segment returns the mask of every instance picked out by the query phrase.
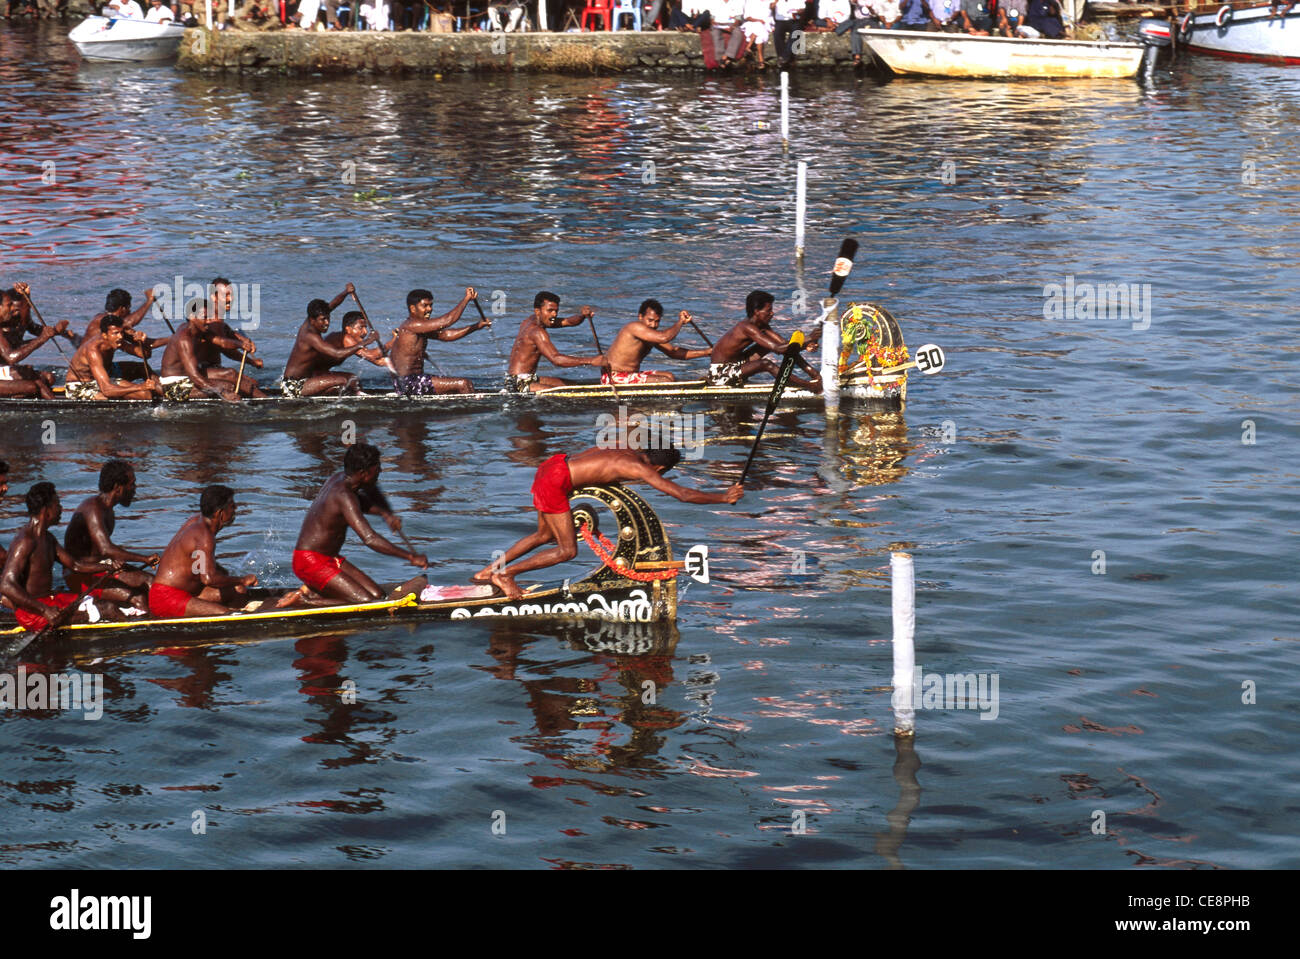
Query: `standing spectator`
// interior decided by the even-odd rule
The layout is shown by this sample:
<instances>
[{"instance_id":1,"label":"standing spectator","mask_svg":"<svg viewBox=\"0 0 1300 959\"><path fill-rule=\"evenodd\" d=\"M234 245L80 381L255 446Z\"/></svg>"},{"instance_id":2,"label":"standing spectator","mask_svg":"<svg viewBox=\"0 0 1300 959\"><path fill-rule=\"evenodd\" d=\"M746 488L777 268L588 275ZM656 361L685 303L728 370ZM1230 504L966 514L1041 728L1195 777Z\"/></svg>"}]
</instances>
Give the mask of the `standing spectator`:
<instances>
[{"instance_id":1,"label":"standing spectator","mask_svg":"<svg viewBox=\"0 0 1300 959\"><path fill-rule=\"evenodd\" d=\"M775 0L773 7L774 17L774 44L780 69L786 70L794 63L795 47L802 30L805 7L804 0Z\"/></svg>"},{"instance_id":2,"label":"standing spectator","mask_svg":"<svg viewBox=\"0 0 1300 959\"><path fill-rule=\"evenodd\" d=\"M994 29L993 17L989 7L989 0L962 0L960 16L966 34L985 36L991 35Z\"/></svg>"},{"instance_id":3,"label":"standing spectator","mask_svg":"<svg viewBox=\"0 0 1300 959\"><path fill-rule=\"evenodd\" d=\"M417 0L388 0L389 15L391 19L393 31L409 30L418 25L419 19L423 11L423 4Z\"/></svg>"}]
</instances>

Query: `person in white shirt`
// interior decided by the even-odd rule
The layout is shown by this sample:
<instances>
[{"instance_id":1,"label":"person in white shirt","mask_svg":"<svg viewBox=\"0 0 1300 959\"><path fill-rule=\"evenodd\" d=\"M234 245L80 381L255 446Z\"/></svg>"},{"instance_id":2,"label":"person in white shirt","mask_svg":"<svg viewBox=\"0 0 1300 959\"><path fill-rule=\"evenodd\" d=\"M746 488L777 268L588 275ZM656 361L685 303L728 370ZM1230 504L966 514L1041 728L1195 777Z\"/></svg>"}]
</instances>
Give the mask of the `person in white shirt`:
<instances>
[{"instance_id":1,"label":"person in white shirt","mask_svg":"<svg viewBox=\"0 0 1300 959\"><path fill-rule=\"evenodd\" d=\"M727 67L736 60L745 41L745 34L741 28L744 15L744 0L713 0L710 4L714 49L722 66Z\"/></svg>"},{"instance_id":2,"label":"person in white shirt","mask_svg":"<svg viewBox=\"0 0 1300 959\"><path fill-rule=\"evenodd\" d=\"M761 70L765 67L764 56L764 47L771 35L773 25L771 8L773 0L745 0L743 11L744 19L742 30L745 36L754 43L757 51L758 66Z\"/></svg>"},{"instance_id":3,"label":"person in white shirt","mask_svg":"<svg viewBox=\"0 0 1300 959\"><path fill-rule=\"evenodd\" d=\"M832 30L850 18L850 0L819 0L817 8L818 19L824 21L825 27Z\"/></svg>"},{"instance_id":4,"label":"person in white shirt","mask_svg":"<svg viewBox=\"0 0 1300 959\"><path fill-rule=\"evenodd\" d=\"M162 0L151 0L151 6L145 17L146 21L152 23L169 23L174 22L174 14L170 7L163 5Z\"/></svg>"},{"instance_id":5,"label":"person in white shirt","mask_svg":"<svg viewBox=\"0 0 1300 959\"><path fill-rule=\"evenodd\" d=\"M849 17L838 25L835 30L836 35L841 36L845 33L850 31L850 45L854 66L862 66L863 43L859 28L870 27L877 27L881 25L872 4L874 0L854 0Z\"/></svg>"},{"instance_id":6,"label":"person in white shirt","mask_svg":"<svg viewBox=\"0 0 1300 959\"><path fill-rule=\"evenodd\" d=\"M928 0L931 16L932 28L946 32L962 32L960 15L961 7L961 0Z\"/></svg>"},{"instance_id":7,"label":"person in white shirt","mask_svg":"<svg viewBox=\"0 0 1300 959\"><path fill-rule=\"evenodd\" d=\"M774 22L774 44L781 68L785 69L792 64L794 57L794 43L796 34L803 29L804 0L776 0L773 4Z\"/></svg>"},{"instance_id":8,"label":"person in white shirt","mask_svg":"<svg viewBox=\"0 0 1300 959\"><path fill-rule=\"evenodd\" d=\"M111 18L117 18L145 20L144 12L135 0L111 0L104 14Z\"/></svg>"}]
</instances>

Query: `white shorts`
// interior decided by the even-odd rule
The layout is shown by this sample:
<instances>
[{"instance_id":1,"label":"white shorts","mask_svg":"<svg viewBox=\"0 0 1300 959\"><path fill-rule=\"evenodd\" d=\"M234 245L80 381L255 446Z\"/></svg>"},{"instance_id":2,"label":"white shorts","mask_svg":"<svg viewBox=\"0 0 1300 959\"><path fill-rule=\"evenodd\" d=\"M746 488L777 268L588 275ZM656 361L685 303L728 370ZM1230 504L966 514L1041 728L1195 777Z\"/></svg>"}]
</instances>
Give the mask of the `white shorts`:
<instances>
[{"instance_id":1,"label":"white shorts","mask_svg":"<svg viewBox=\"0 0 1300 959\"><path fill-rule=\"evenodd\" d=\"M9 381L14 379L12 368L9 366L0 366L0 381Z\"/></svg>"}]
</instances>

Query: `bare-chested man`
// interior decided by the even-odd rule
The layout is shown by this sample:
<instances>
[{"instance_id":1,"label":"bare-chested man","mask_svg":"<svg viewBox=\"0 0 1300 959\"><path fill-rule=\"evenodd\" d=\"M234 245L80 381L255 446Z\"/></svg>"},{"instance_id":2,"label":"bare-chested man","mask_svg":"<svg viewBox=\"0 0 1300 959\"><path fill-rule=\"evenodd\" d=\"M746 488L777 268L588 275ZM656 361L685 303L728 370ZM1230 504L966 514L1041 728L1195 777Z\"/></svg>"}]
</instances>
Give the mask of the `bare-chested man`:
<instances>
[{"instance_id":1,"label":"bare-chested man","mask_svg":"<svg viewBox=\"0 0 1300 959\"><path fill-rule=\"evenodd\" d=\"M98 338L101 334L101 320L110 313L120 319L123 332L119 350L139 358L143 362L115 361L112 354L106 355L105 366L112 379L140 382L146 381L152 373L147 363L155 348L166 345L167 338L151 338L135 328L154 303L155 294L153 287L144 294L144 302L136 311L131 309L132 296L128 291L121 289L111 290L106 297L104 311L91 318L80 346L85 346L87 342Z\"/></svg>"},{"instance_id":2,"label":"bare-chested man","mask_svg":"<svg viewBox=\"0 0 1300 959\"><path fill-rule=\"evenodd\" d=\"M0 290L0 397L53 399L54 374L38 371L21 363L33 352L58 335L67 336L67 320L51 326L36 325L32 323L27 299L30 289L26 283L16 283L12 289ZM36 333L32 340L23 339L28 332Z\"/></svg>"},{"instance_id":3,"label":"bare-chested man","mask_svg":"<svg viewBox=\"0 0 1300 959\"><path fill-rule=\"evenodd\" d=\"M187 321L169 339L160 364L160 379L167 400L184 401L195 391L234 402L238 399L233 388L233 383L214 375L214 368L203 363L202 357L210 358L215 349L211 342L212 331L222 324L211 316L201 303L188 313Z\"/></svg>"},{"instance_id":4,"label":"bare-chested man","mask_svg":"<svg viewBox=\"0 0 1300 959\"><path fill-rule=\"evenodd\" d=\"M216 277L209 284L209 297L204 309L210 321L206 328L207 335L196 344L196 359L206 379L234 389L237 384L239 395L245 397L264 397L268 395L259 386L247 367L262 369L264 361L256 356L257 346L251 339L229 326L226 320L233 303L233 293L231 281L223 277ZM231 369L222 365L222 357L232 360L237 365Z\"/></svg>"},{"instance_id":5,"label":"bare-chested man","mask_svg":"<svg viewBox=\"0 0 1300 959\"><path fill-rule=\"evenodd\" d=\"M343 470L328 479L309 508L293 553L292 568L295 575L310 589L330 599L359 603L384 599L385 593L371 578L340 555L349 527L353 530L367 547L379 553L400 558L421 569L427 569L428 561L425 556L399 548L374 531L364 517L367 512L382 516L395 532L400 530L400 519L391 512L377 482L381 469L379 449L369 444L359 443L350 447L344 457Z\"/></svg>"},{"instance_id":6,"label":"bare-chested man","mask_svg":"<svg viewBox=\"0 0 1300 959\"><path fill-rule=\"evenodd\" d=\"M100 320L100 331L98 337L87 337L69 360L65 390L65 397L78 400L141 399L162 398L163 386L155 375L138 384L123 380L113 381L108 371L114 353L121 347L123 336L122 319L115 313L104 313Z\"/></svg>"},{"instance_id":7,"label":"bare-chested man","mask_svg":"<svg viewBox=\"0 0 1300 959\"><path fill-rule=\"evenodd\" d=\"M157 619L171 619L204 616L226 615L234 611L230 606L247 593L247 588L257 584L256 575L232 576L216 561L216 534L232 522L237 511L233 490L223 485L210 485L203 490L200 500L200 513L187 521L165 549L149 592L149 611Z\"/></svg>"},{"instance_id":8,"label":"bare-chested man","mask_svg":"<svg viewBox=\"0 0 1300 959\"><path fill-rule=\"evenodd\" d=\"M353 355L362 352L363 348L379 338L374 333L354 344L347 346L331 342L325 334L329 327L330 313L354 288L350 282L342 293L331 303L315 298L307 305L307 319L300 328L288 359L282 379L282 395L291 398L329 394L338 395L359 393L361 380L356 375L332 369Z\"/></svg>"},{"instance_id":9,"label":"bare-chested man","mask_svg":"<svg viewBox=\"0 0 1300 959\"><path fill-rule=\"evenodd\" d=\"M779 364L767 358L767 352L783 352L788 344L770 328L774 308L774 297L765 291L755 290L748 295L746 302L747 318L736 325L717 341L711 353L711 366L706 380L709 385L734 387L743 386L747 380L762 369L775 376L779 373ZM792 375L789 381L811 392L821 392L820 374L799 355L797 361L811 376L810 380ZM820 328L805 341L804 350L816 345L820 338Z\"/></svg>"},{"instance_id":10,"label":"bare-chested man","mask_svg":"<svg viewBox=\"0 0 1300 959\"><path fill-rule=\"evenodd\" d=\"M559 453L545 461L537 472L532 486L533 502L538 514L538 530L511 546L501 559L475 574L470 581L481 584L491 583L513 600L523 595L514 578L521 573L559 564L576 557L577 543L569 497L573 490L584 486L634 482L644 482L684 502L700 504L736 503L744 492L740 484L733 484L723 493L708 493L683 487L664 478L663 473L675 466L682 454L676 449L646 451L592 448L571 458ZM548 543L556 543L553 547L529 559L514 563L516 559Z\"/></svg>"},{"instance_id":11,"label":"bare-chested man","mask_svg":"<svg viewBox=\"0 0 1300 959\"><path fill-rule=\"evenodd\" d=\"M608 384L611 380L616 385L632 385L650 383L673 382L675 377L669 372L640 369L641 364L652 348L656 348L671 358L682 360L694 359L710 355L711 349L690 349L673 345L672 341L692 317L686 310L680 311L678 322L664 332L659 329L663 311L662 303L654 299L647 299L640 306L637 320L627 324L619 331L606 354L609 370L602 374L601 382Z\"/></svg>"},{"instance_id":12,"label":"bare-chested man","mask_svg":"<svg viewBox=\"0 0 1300 959\"><path fill-rule=\"evenodd\" d=\"M109 558L120 564L130 563L152 566L159 562L158 554L146 555L129 551L114 544L111 538L116 526L115 505L130 506L136 494L136 477L134 469L123 460L109 460L101 469L98 481L99 494L86 499L77 507L69 521L64 540L64 549L75 559L87 562L101 562ZM79 590L98 585L104 598L117 603L130 603L143 611L147 609L147 593L153 577L141 570L120 569L114 575L94 576L70 571L65 575L70 588Z\"/></svg>"},{"instance_id":13,"label":"bare-chested man","mask_svg":"<svg viewBox=\"0 0 1300 959\"><path fill-rule=\"evenodd\" d=\"M29 631L40 632L59 611L81 601L81 594L53 591L53 564L56 559L67 569L89 574L111 571L118 565L113 561L91 563L75 560L57 541L49 530L61 521L61 504L53 483L39 482L29 490L25 499L30 521L12 542L0 580L0 591L5 605L13 609L19 624ZM100 616L109 619L122 619L122 615L111 603L95 604ZM69 621L84 623L88 621L88 613L79 610ZM94 598L99 598L99 590L89 593Z\"/></svg>"},{"instance_id":14,"label":"bare-chested man","mask_svg":"<svg viewBox=\"0 0 1300 959\"><path fill-rule=\"evenodd\" d=\"M9 466L6 461L0 460L0 500L8 493ZM0 544L0 570L2 570L7 557L7 550Z\"/></svg>"},{"instance_id":15,"label":"bare-chested man","mask_svg":"<svg viewBox=\"0 0 1300 959\"><path fill-rule=\"evenodd\" d=\"M422 289L411 290L407 297L408 316L397 330L391 347L390 358L395 369L394 388L399 395L407 396L473 392L473 387L469 379L432 376L424 373L427 343L430 337L445 342L451 342L462 338L470 333L491 326L490 320L484 319L470 326L452 329L467 306L478 295L474 287L468 287L464 297L456 307L439 317L432 317L432 292Z\"/></svg>"},{"instance_id":16,"label":"bare-chested man","mask_svg":"<svg viewBox=\"0 0 1300 959\"><path fill-rule=\"evenodd\" d=\"M560 296L548 291L541 291L535 295L533 312L522 322L511 351L505 388L510 392L521 393L566 385L569 381L554 377L539 377L536 372L540 358L544 357L555 366L566 368L589 366L600 368L605 365L605 357L599 354L586 359L569 356L558 351L550 339L549 330L581 324L594 315L593 307L583 306L578 314L558 319Z\"/></svg>"}]
</instances>

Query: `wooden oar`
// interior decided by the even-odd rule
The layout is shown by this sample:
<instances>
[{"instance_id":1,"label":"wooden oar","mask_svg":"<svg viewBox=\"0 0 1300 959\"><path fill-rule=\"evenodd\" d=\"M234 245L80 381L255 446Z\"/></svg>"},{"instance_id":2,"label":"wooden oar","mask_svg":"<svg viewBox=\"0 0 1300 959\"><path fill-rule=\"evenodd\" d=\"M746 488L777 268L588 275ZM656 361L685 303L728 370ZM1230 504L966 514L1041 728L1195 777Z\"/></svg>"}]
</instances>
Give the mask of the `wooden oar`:
<instances>
[{"instance_id":1,"label":"wooden oar","mask_svg":"<svg viewBox=\"0 0 1300 959\"><path fill-rule=\"evenodd\" d=\"M603 374L607 374L609 378L609 384L613 392L616 402L621 404L621 400L614 379L614 375L612 369L607 362L601 368ZM604 355L594 324L594 320L592 316L588 315L588 320L598 354Z\"/></svg>"},{"instance_id":2,"label":"wooden oar","mask_svg":"<svg viewBox=\"0 0 1300 959\"><path fill-rule=\"evenodd\" d=\"M31 310L37 317L43 327L48 327L39 310L25 291L22 295ZM50 338L55 341L56 348L66 359L67 355L55 337Z\"/></svg>"},{"instance_id":3,"label":"wooden oar","mask_svg":"<svg viewBox=\"0 0 1300 959\"><path fill-rule=\"evenodd\" d=\"M775 384L769 396L764 414L744 468L738 483L743 486L768 421L779 401L801 351L804 338L802 332L795 331L785 349L782 363L779 369Z\"/></svg>"},{"instance_id":4,"label":"wooden oar","mask_svg":"<svg viewBox=\"0 0 1300 959\"><path fill-rule=\"evenodd\" d=\"M713 343L700 327L696 324L694 318L688 315L688 322L697 333L699 335L703 338L707 345L711 350L714 346Z\"/></svg>"},{"instance_id":5,"label":"wooden oar","mask_svg":"<svg viewBox=\"0 0 1300 959\"><path fill-rule=\"evenodd\" d=\"M368 327L376 335L376 345L382 356L389 364L388 368L390 373L397 375L389 357L389 352L384 345L382 339L379 335L377 330L371 322L355 288L353 288L352 296Z\"/></svg>"},{"instance_id":6,"label":"wooden oar","mask_svg":"<svg viewBox=\"0 0 1300 959\"><path fill-rule=\"evenodd\" d=\"M234 388L235 397L238 397L242 378L242 374L247 357L247 351L241 349L241 363L237 375L237 379Z\"/></svg>"}]
</instances>

